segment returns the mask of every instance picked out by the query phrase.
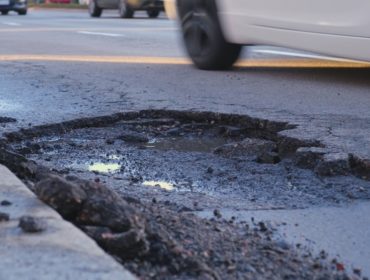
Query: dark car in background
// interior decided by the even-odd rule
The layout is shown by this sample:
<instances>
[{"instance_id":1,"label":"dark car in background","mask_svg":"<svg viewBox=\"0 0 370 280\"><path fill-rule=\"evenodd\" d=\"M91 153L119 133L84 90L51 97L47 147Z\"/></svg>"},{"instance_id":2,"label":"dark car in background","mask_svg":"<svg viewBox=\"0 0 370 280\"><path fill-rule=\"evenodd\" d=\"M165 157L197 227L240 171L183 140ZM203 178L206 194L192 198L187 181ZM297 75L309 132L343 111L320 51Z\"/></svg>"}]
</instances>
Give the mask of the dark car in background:
<instances>
[{"instance_id":1,"label":"dark car in background","mask_svg":"<svg viewBox=\"0 0 370 280\"><path fill-rule=\"evenodd\" d=\"M146 11L150 18L154 18L158 17L159 13L164 10L164 5L163 0L89 0L89 12L90 16L95 17L100 17L104 9L118 9L119 15L122 18L133 18L135 11L142 10Z\"/></svg>"},{"instance_id":2,"label":"dark car in background","mask_svg":"<svg viewBox=\"0 0 370 280\"><path fill-rule=\"evenodd\" d=\"M27 13L27 0L0 0L0 11L2 15L6 15L10 12L8 11L14 11L18 13L20 15L26 15Z\"/></svg>"}]
</instances>

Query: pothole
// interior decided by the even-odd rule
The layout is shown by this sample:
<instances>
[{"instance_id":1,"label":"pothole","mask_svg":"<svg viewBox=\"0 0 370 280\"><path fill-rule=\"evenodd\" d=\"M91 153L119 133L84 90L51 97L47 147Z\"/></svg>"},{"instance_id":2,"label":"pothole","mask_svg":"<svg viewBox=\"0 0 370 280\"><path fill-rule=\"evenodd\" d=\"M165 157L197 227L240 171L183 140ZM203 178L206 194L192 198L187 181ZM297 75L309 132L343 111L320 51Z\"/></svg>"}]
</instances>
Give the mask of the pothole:
<instances>
[{"instance_id":1,"label":"pothole","mask_svg":"<svg viewBox=\"0 0 370 280\"><path fill-rule=\"evenodd\" d=\"M326 251L314 258L310 252L296 248L283 240L275 240L274 226L255 221L237 223L235 217L225 220L219 208L235 211L245 209L282 209L334 204L369 198L369 182L349 175L346 157L338 154L327 156L323 147L315 141L303 141L279 136L279 132L293 127L285 123L273 122L235 115L166 111L141 111L89 119L80 119L58 124L35 127L7 135L7 140L0 149L0 163L4 163L22 177L39 198L59 212L63 217L76 225L131 271L143 279L218 279L348 279L343 263L337 260L329 260ZM213 217L207 221L194 214L202 210L212 210ZM319 176L314 171L321 163L324 168L331 177ZM323 161L324 156L331 160ZM340 172L335 171L339 165Z\"/></svg>"},{"instance_id":2,"label":"pothole","mask_svg":"<svg viewBox=\"0 0 370 280\"><path fill-rule=\"evenodd\" d=\"M352 176L338 176L322 177L313 172L314 167L312 163L310 149L323 150L318 142L312 141L305 142L279 136L280 131L292 128L289 124L251 118L244 116L222 114L168 111L141 111L90 119L81 119L59 124L36 127L7 135L14 149L28 158L64 174L77 175L83 178L102 181L106 183L124 196L147 201L155 199L179 210L193 210L212 209L216 207L239 209L275 209L302 208L311 206L334 205L358 199L370 199L368 182ZM306 153L300 152L299 165L312 164L311 169L298 168L295 151L299 148ZM324 170L332 171L333 166L329 164ZM321 160L315 157L315 161Z\"/></svg>"}]
</instances>

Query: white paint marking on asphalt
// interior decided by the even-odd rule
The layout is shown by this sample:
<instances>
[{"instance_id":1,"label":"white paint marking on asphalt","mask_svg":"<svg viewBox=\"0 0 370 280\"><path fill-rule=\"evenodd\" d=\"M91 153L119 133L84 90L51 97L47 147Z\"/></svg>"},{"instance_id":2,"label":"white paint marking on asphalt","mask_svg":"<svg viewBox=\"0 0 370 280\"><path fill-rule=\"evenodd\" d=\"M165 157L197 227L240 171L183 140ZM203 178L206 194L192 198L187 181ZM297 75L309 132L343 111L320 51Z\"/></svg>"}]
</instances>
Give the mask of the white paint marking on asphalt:
<instances>
[{"instance_id":1,"label":"white paint marking on asphalt","mask_svg":"<svg viewBox=\"0 0 370 280\"><path fill-rule=\"evenodd\" d=\"M316 59L321 59L334 61L351 62L355 62L352 60L344 59L326 56L317 55L301 53L285 51L271 50L255 50L252 52L259 53L268 54L279 55L288 56L305 58Z\"/></svg>"},{"instance_id":2,"label":"white paint marking on asphalt","mask_svg":"<svg viewBox=\"0 0 370 280\"><path fill-rule=\"evenodd\" d=\"M123 37L125 36L121 34L109 33L96 32L82 31L78 31L77 33L81 34L90 35L106 36L109 37Z\"/></svg>"},{"instance_id":3,"label":"white paint marking on asphalt","mask_svg":"<svg viewBox=\"0 0 370 280\"><path fill-rule=\"evenodd\" d=\"M21 26L21 24L13 22L1 22L5 25L12 26Z\"/></svg>"}]
</instances>

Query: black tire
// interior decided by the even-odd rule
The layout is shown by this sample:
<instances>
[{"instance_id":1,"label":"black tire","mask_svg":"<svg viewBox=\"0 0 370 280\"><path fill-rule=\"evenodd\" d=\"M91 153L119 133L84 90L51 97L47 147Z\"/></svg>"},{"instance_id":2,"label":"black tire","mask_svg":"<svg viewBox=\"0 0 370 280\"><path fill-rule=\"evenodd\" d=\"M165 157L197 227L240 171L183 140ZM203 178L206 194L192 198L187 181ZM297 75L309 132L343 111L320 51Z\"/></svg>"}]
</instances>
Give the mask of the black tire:
<instances>
[{"instance_id":1,"label":"black tire","mask_svg":"<svg viewBox=\"0 0 370 280\"><path fill-rule=\"evenodd\" d=\"M217 13L213 15L211 9L206 10L198 7L194 8L182 15L182 24L183 38L187 52L197 68L205 70L221 70L228 69L235 63L239 56L241 51L241 45L233 44L226 42L221 30L217 17Z\"/></svg>"},{"instance_id":2,"label":"black tire","mask_svg":"<svg viewBox=\"0 0 370 280\"><path fill-rule=\"evenodd\" d=\"M1 14L4 15L8 15L9 11L1 11Z\"/></svg>"},{"instance_id":3,"label":"black tire","mask_svg":"<svg viewBox=\"0 0 370 280\"><path fill-rule=\"evenodd\" d=\"M126 0L119 0L119 16L122 18L132 18L134 14L134 10L127 4Z\"/></svg>"},{"instance_id":4,"label":"black tire","mask_svg":"<svg viewBox=\"0 0 370 280\"><path fill-rule=\"evenodd\" d=\"M88 10L91 17L100 17L102 13L103 9L99 7L98 6L95 0L90 0L88 6Z\"/></svg>"},{"instance_id":5,"label":"black tire","mask_svg":"<svg viewBox=\"0 0 370 280\"><path fill-rule=\"evenodd\" d=\"M149 18L157 18L159 16L160 12L160 10L150 9L152 10L147 10L147 14Z\"/></svg>"},{"instance_id":6,"label":"black tire","mask_svg":"<svg viewBox=\"0 0 370 280\"><path fill-rule=\"evenodd\" d=\"M18 15L26 15L27 13L27 9L23 9L25 10L20 10L18 11Z\"/></svg>"}]
</instances>

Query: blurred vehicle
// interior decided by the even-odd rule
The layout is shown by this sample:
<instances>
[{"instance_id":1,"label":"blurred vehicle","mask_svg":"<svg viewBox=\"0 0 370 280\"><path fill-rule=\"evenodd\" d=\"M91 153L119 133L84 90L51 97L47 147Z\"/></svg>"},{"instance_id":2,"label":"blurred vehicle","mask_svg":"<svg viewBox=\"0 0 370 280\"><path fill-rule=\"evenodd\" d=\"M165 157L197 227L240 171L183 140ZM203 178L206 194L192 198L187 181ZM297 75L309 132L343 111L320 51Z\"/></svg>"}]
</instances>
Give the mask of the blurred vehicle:
<instances>
[{"instance_id":1,"label":"blurred vehicle","mask_svg":"<svg viewBox=\"0 0 370 280\"><path fill-rule=\"evenodd\" d=\"M242 46L259 44L280 46L299 49L339 57L360 60L370 61L370 18L368 14L370 7L370 1L366 0L349 1L345 0L328 0L324 1L314 0L309 1L285 0L174 0L166 2L166 6L171 6L177 10L178 17L182 28L183 38L188 54L197 67L203 69L223 69L231 67L239 56Z\"/></svg>"},{"instance_id":2,"label":"blurred vehicle","mask_svg":"<svg viewBox=\"0 0 370 280\"><path fill-rule=\"evenodd\" d=\"M176 6L176 0L164 0L164 6L165 12L166 14L169 19L176 19L177 15Z\"/></svg>"},{"instance_id":3,"label":"blurred vehicle","mask_svg":"<svg viewBox=\"0 0 370 280\"><path fill-rule=\"evenodd\" d=\"M27 0L0 0L0 11L2 15L6 15L10 12L8 11L14 11L18 13L20 15L26 15L27 13Z\"/></svg>"},{"instance_id":4,"label":"blurred vehicle","mask_svg":"<svg viewBox=\"0 0 370 280\"><path fill-rule=\"evenodd\" d=\"M102 13L103 9L118 9L120 18L132 18L135 11L142 10L146 11L150 18L156 18L164 8L163 0L90 0L88 6L89 10L89 14L93 17L100 17Z\"/></svg>"},{"instance_id":5,"label":"blurred vehicle","mask_svg":"<svg viewBox=\"0 0 370 280\"><path fill-rule=\"evenodd\" d=\"M71 4L72 1L70 0L47 0L44 2L48 3L63 4Z\"/></svg>"}]
</instances>

